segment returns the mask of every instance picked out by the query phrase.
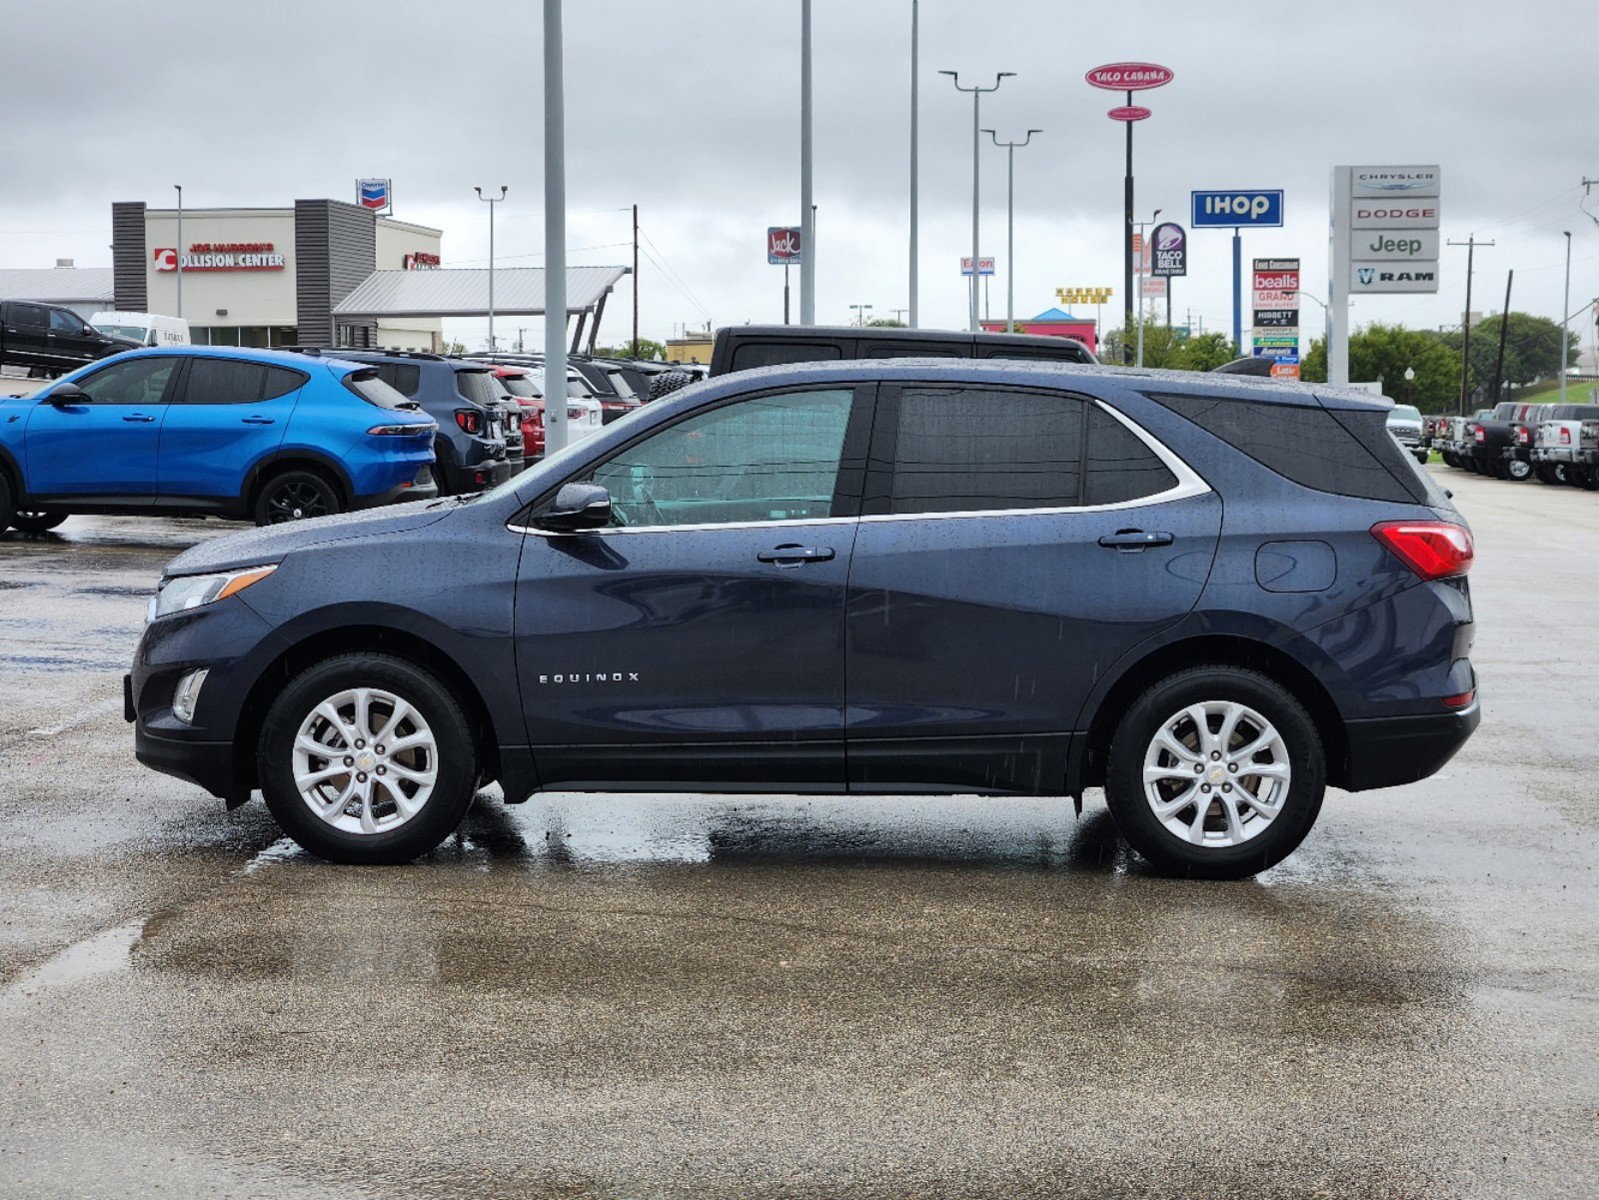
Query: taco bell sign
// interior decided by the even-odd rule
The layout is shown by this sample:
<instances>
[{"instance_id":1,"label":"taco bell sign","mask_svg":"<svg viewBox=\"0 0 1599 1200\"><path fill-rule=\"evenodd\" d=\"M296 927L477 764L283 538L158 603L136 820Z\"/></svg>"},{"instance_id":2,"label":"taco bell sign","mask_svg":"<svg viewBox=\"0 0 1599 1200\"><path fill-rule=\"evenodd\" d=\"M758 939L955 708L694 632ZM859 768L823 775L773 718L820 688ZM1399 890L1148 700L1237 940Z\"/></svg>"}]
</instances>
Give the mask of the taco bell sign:
<instances>
[{"instance_id":1,"label":"taco bell sign","mask_svg":"<svg viewBox=\"0 0 1599 1200\"><path fill-rule=\"evenodd\" d=\"M799 265L803 262L802 229L795 227L768 227L768 263L774 265Z\"/></svg>"},{"instance_id":2,"label":"taco bell sign","mask_svg":"<svg viewBox=\"0 0 1599 1200\"><path fill-rule=\"evenodd\" d=\"M1154 277L1186 277L1186 233L1180 225L1168 222L1156 226L1152 231L1150 244L1151 266L1150 274Z\"/></svg>"}]
</instances>

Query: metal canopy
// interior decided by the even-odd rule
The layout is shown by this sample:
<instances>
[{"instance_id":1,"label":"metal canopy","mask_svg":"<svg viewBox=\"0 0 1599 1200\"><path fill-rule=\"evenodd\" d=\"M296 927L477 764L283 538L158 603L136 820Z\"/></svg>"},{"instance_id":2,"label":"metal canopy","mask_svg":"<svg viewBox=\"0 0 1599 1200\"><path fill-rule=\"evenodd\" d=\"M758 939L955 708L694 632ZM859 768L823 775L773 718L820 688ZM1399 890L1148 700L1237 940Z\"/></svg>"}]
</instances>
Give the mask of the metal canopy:
<instances>
[{"instance_id":1,"label":"metal canopy","mask_svg":"<svg viewBox=\"0 0 1599 1200\"><path fill-rule=\"evenodd\" d=\"M35 268L0 269L0 300L23 300L47 303L92 305L101 304L108 310L114 307L112 268Z\"/></svg>"},{"instance_id":2,"label":"metal canopy","mask_svg":"<svg viewBox=\"0 0 1599 1200\"><path fill-rule=\"evenodd\" d=\"M488 269L446 269L424 270L383 270L373 273L333 308L335 318L432 318L485 316L488 312ZM544 314L545 270L540 267L513 267L494 270L494 312L507 315L540 315ZM566 272L566 310L569 315L593 311L629 269L621 266L569 267Z\"/></svg>"}]
</instances>

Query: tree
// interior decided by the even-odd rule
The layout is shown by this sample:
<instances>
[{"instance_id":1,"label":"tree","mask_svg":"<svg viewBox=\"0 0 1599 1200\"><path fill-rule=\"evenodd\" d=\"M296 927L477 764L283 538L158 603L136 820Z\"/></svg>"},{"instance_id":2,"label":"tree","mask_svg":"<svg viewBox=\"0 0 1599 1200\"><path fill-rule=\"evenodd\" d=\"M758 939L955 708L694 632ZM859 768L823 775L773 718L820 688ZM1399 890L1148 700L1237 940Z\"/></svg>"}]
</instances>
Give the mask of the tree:
<instances>
[{"instance_id":1,"label":"tree","mask_svg":"<svg viewBox=\"0 0 1599 1200\"><path fill-rule=\"evenodd\" d=\"M876 327L903 328L907 327L906 322L891 318L871 318L864 323L868 327Z\"/></svg>"},{"instance_id":2,"label":"tree","mask_svg":"<svg viewBox=\"0 0 1599 1200\"><path fill-rule=\"evenodd\" d=\"M1562 366L1560 359L1561 327L1550 319L1512 310L1507 316L1491 317L1472 327L1470 353L1473 388L1492 388L1501 328L1505 328L1505 348L1502 383L1509 386L1523 386L1538 380L1558 376ZM1577 334L1568 334L1566 361L1568 367L1575 361L1578 349ZM1463 338L1457 330L1445 336L1457 356ZM1486 397L1488 403L1494 402L1495 397Z\"/></svg>"},{"instance_id":3,"label":"tree","mask_svg":"<svg viewBox=\"0 0 1599 1200\"><path fill-rule=\"evenodd\" d=\"M1367 383L1382 379L1384 394L1400 402L1413 404L1424 411L1437 412L1453 409L1458 399L1460 367L1459 350L1450 347L1446 338L1433 332L1377 323L1360 329L1350 335L1349 346L1350 379ZM1308 382L1325 382L1327 377L1327 353L1324 339L1314 339L1302 360L1301 377ZM1405 381L1406 368L1415 371L1415 381Z\"/></svg>"},{"instance_id":4,"label":"tree","mask_svg":"<svg viewBox=\"0 0 1599 1200\"><path fill-rule=\"evenodd\" d=\"M627 359L634 358L649 360L664 360L666 348L663 343L640 337L637 344L637 353L633 352L630 341L617 346L597 347L594 354L598 357Z\"/></svg>"},{"instance_id":5,"label":"tree","mask_svg":"<svg viewBox=\"0 0 1599 1200\"><path fill-rule=\"evenodd\" d=\"M1182 365L1185 369L1202 372L1211 370L1235 358L1233 343L1227 335L1217 332L1196 336L1191 336L1184 342L1182 353Z\"/></svg>"}]
</instances>

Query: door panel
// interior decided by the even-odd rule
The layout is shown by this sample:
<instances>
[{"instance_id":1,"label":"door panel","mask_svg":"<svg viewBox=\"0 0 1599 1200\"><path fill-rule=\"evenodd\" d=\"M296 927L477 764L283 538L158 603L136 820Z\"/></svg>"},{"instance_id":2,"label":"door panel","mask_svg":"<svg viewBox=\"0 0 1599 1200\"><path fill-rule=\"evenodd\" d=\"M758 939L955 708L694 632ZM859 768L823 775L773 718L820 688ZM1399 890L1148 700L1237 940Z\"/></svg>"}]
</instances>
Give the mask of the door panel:
<instances>
[{"instance_id":1,"label":"door panel","mask_svg":"<svg viewBox=\"0 0 1599 1200\"><path fill-rule=\"evenodd\" d=\"M196 357L191 362L178 401L171 404L161 431L158 494L163 499L196 498L233 499L240 495L248 468L275 451L282 442L305 377L297 371L238 360Z\"/></svg>"},{"instance_id":2,"label":"door panel","mask_svg":"<svg viewBox=\"0 0 1599 1200\"><path fill-rule=\"evenodd\" d=\"M178 362L176 358L151 356L115 363L75 381L85 394L84 402L58 406L42 401L31 410L26 435L27 486L34 496L101 496L150 501L155 493L160 432Z\"/></svg>"}]
</instances>

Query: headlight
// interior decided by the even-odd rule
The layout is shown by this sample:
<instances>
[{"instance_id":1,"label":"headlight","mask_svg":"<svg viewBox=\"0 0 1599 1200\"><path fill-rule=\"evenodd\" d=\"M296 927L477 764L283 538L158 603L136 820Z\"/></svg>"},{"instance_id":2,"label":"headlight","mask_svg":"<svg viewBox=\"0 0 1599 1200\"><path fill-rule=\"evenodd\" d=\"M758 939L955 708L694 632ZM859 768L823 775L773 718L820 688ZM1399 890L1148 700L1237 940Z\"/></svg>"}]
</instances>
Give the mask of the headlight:
<instances>
[{"instance_id":1,"label":"headlight","mask_svg":"<svg viewBox=\"0 0 1599 1200\"><path fill-rule=\"evenodd\" d=\"M225 573L176 577L165 582L151 600L146 621L151 621L170 614L195 608L229 597L260 581L276 570L276 564Z\"/></svg>"}]
</instances>

